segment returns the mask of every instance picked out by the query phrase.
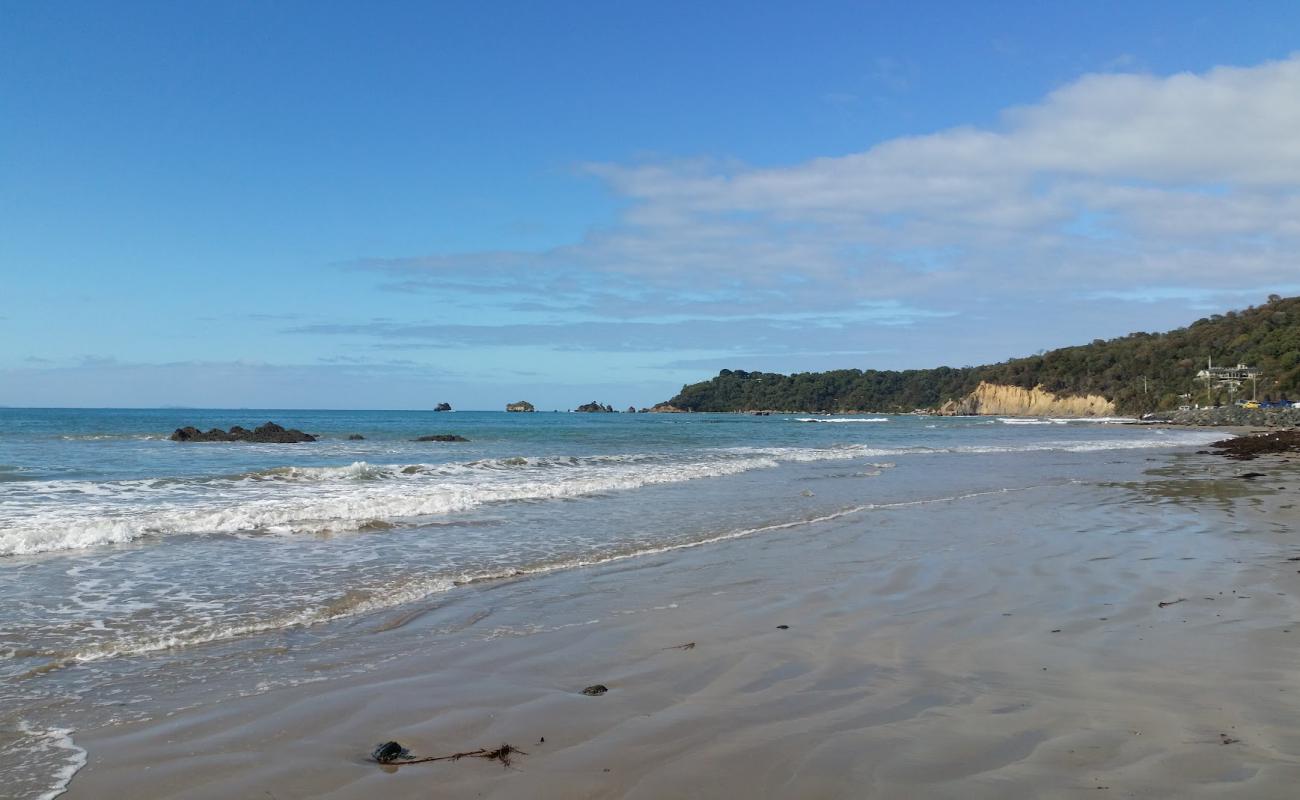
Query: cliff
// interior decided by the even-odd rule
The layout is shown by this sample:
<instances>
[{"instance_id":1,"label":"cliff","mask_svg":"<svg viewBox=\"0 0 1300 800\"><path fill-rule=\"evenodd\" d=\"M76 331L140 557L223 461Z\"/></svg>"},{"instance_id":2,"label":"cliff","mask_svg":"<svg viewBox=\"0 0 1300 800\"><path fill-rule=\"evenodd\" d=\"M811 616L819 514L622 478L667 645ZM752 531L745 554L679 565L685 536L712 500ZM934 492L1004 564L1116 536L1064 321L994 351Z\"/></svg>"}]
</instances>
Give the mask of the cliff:
<instances>
[{"instance_id":1,"label":"cliff","mask_svg":"<svg viewBox=\"0 0 1300 800\"><path fill-rule=\"evenodd\" d=\"M1041 386L1027 389L1016 386L1000 385L981 381L974 391L960 399L948 401L941 406L938 413L945 415L992 415L1014 417L1035 417L1044 416L1067 417L1088 417L1111 416L1116 415L1116 408L1114 403L1099 395L1063 396L1042 390Z\"/></svg>"}]
</instances>

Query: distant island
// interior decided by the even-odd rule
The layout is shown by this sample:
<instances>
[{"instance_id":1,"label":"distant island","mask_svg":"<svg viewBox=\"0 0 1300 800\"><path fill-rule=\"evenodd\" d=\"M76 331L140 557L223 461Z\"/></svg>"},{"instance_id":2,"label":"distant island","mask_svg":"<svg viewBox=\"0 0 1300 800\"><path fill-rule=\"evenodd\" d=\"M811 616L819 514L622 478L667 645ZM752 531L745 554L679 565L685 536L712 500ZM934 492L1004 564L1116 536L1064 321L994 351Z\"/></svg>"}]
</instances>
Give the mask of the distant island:
<instances>
[{"instance_id":1,"label":"distant island","mask_svg":"<svg viewBox=\"0 0 1300 800\"><path fill-rule=\"evenodd\" d=\"M1184 328L1164 333L1137 333L983 366L949 367L898 371L849 369L788 375L725 369L711 380L684 386L678 394L659 407L680 411L723 412L771 410L833 413L930 411L934 413L1080 416L1133 415L1174 409L1192 403L1214 404L1257 394L1260 401L1300 396L1300 297L1284 298L1273 294L1264 305L1201 319ZM1240 363L1256 370L1257 377L1235 391L1197 377L1210 359L1222 367Z\"/></svg>"}]
</instances>

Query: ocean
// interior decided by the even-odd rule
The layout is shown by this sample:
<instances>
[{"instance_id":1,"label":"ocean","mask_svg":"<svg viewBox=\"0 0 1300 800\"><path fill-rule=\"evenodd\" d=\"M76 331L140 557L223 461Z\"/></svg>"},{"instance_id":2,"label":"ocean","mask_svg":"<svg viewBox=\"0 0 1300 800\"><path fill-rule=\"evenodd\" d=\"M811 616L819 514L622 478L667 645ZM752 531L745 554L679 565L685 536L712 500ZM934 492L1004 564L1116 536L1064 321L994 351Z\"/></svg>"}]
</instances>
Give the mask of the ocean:
<instances>
[{"instance_id":1,"label":"ocean","mask_svg":"<svg viewBox=\"0 0 1300 800\"><path fill-rule=\"evenodd\" d=\"M439 646L441 631L392 636L426 608L543 574L570 573L580 594L584 568L798 528L815 537L819 523L886 508L1134 474L1143 458L1203 445L1220 437L1212 432L1091 421L862 415L609 414L476 412L160 409L138 410L0 409L0 781L18 797L56 797L85 759L75 735L77 728L131 723L198 704L360 673L408 653ZM167 439L176 427L253 427L269 420L317 434L320 441L305 444L177 443ZM533 629L485 629L484 636L521 636L545 629L544 620ZM463 435L469 442L414 442L415 437L442 433Z\"/></svg>"}]
</instances>

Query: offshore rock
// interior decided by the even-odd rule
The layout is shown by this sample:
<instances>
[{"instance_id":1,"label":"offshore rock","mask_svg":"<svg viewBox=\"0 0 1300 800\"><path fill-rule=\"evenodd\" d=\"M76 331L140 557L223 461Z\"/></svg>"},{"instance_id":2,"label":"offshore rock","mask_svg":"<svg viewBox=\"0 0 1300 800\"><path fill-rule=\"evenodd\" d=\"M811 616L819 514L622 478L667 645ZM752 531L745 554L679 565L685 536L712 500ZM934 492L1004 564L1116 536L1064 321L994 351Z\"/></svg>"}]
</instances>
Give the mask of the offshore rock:
<instances>
[{"instance_id":1,"label":"offshore rock","mask_svg":"<svg viewBox=\"0 0 1300 800\"><path fill-rule=\"evenodd\" d=\"M577 407L574 411L586 413L616 413L611 405L603 405L595 401Z\"/></svg>"},{"instance_id":2,"label":"offshore rock","mask_svg":"<svg viewBox=\"0 0 1300 800\"><path fill-rule=\"evenodd\" d=\"M419 437L413 440L416 442L468 442L469 440L463 436L451 434L437 434L435 435L428 435Z\"/></svg>"},{"instance_id":3,"label":"offshore rock","mask_svg":"<svg viewBox=\"0 0 1300 800\"><path fill-rule=\"evenodd\" d=\"M444 412L451 411L452 409L451 405L446 402L439 402L433 411L440 412Z\"/></svg>"},{"instance_id":4,"label":"offshore rock","mask_svg":"<svg viewBox=\"0 0 1300 800\"><path fill-rule=\"evenodd\" d=\"M520 401L513 403L506 404L506 412L534 412L535 410L534 406L530 403L526 401Z\"/></svg>"},{"instance_id":5,"label":"offshore rock","mask_svg":"<svg viewBox=\"0 0 1300 800\"><path fill-rule=\"evenodd\" d=\"M1043 390L1040 386L1029 390L1019 387L981 382L973 392L959 400L951 400L941 406L937 413L941 415L992 415L1012 417L1035 417L1046 416L1069 417L1086 417L1115 416L1116 410L1115 403L1099 395L1065 396Z\"/></svg>"},{"instance_id":6,"label":"offshore rock","mask_svg":"<svg viewBox=\"0 0 1300 800\"><path fill-rule=\"evenodd\" d=\"M655 405L647 410L652 413L688 413L687 409L683 409L666 402Z\"/></svg>"},{"instance_id":7,"label":"offshore rock","mask_svg":"<svg viewBox=\"0 0 1300 800\"><path fill-rule=\"evenodd\" d=\"M286 429L272 422L268 422L250 431L238 425L232 426L228 432L217 427L204 432L190 426L176 429L169 438L173 441L182 442L239 442L262 443L296 443L316 441L316 437L296 429Z\"/></svg>"}]
</instances>

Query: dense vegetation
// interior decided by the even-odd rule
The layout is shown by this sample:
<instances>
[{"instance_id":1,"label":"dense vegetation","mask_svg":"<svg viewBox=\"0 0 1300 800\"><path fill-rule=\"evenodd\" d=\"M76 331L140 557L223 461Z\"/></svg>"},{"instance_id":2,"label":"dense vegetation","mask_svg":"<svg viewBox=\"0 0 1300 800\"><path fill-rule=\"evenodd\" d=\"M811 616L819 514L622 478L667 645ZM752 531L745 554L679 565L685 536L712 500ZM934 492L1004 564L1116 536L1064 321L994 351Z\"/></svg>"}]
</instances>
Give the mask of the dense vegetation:
<instances>
[{"instance_id":1,"label":"dense vegetation","mask_svg":"<svg viewBox=\"0 0 1300 800\"><path fill-rule=\"evenodd\" d=\"M1115 402L1121 412L1132 414L1177 407L1190 394L1196 402L1207 402L1206 385L1194 378L1210 357L1219 367L1240 363L1260 368L1259 399L1300 398L1300 297L1283 299L1273 294L1264 305L1199 320L1187 327L1161 334L1138 333L984 366L897 371L847 369L820 373L781 374L725 370L711 380L686 386L669 403L679 408L696 411L738 411L768 409L811 412L900 411L934 407L970 392L980 381L1031 388L1036 386L1063 395L1099 394ZM1227 402L1227 392L1216 392L1213 401Z\"/></svg>"}]
</instances>

